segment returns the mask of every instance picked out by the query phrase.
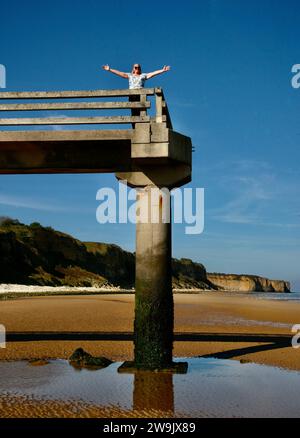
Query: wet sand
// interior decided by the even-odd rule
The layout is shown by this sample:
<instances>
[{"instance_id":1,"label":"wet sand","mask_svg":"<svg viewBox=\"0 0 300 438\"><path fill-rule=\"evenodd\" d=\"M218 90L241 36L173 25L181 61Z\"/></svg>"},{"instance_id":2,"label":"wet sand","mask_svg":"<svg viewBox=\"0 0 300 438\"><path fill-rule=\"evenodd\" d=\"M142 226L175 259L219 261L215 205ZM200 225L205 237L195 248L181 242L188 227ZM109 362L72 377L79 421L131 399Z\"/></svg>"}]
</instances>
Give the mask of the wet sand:
<instances>
[{"instance_id":1,"label":"wet sand","mask_svg":"<svg viewBox=\"0 0 300 438\"><path fill-rule=\"evenodd\" d=\"M291 329L294 324L300 324L300 303L257 299L250 295L244 296L236 296L219 293L203 293L197 294L178 294L174 295L175 307L175 332L194 334L202 333L231 334L226 342L201 342L201 337L197 340L175 341L174 346L174 356L185 357L212 355L234 359L287 368L293 370L300 370L300 349L294 349L290 346L276 346L270 342L236 342L237 334L278 335L292 335ZM121 332L132 332L134 312L134 295L111 295L30 297L0 302L0 323L5 326L7 332ZM92 354L105 356L116 361L131 360L133 355L133 346L131 341L89 341L85 340L71 341L33 341L29 338L27 342L8 342L5 349L0 349L0 360L13 360L41 358L68 358L77 347L82 347Z\"/></svg>"},{"instance_id":2,"label":"wet sand","mask_svg":"<svg viewBox=\"0 0 300 438\"><path fill-rule=\"evenodd\" d=\"M238 361L207 358L193 358L188 360L188 374L175 374L163 372L138 372L131 374L117 372L121 362L114 363L106 368L98 370L78 370L70 366L67 361L61 360L50 361L46 366L32 367L26 361L8 362L0 362L0 417L74 417L80 418L103 417L109 418L118 417L180 417L299 417L300 389L300 373L251 363L241 365Z\"/></svg>"},{"instance_id":3,"label":"wet sand","mask_svg":"<svg viewBox=\"0 0 300 438\"><path fill-rule=\"evenodd\" d=\"M28 400L21 396L16 397L0 397L0 418L169 418L176 417L183 418L181 414L175 415L171 412L152 410L129 410L122 409L117 406L112 407L100 406L96 406L86 403L74 403L74 401L66 402L61 401L45 400L41 402L40 400Z\"/></svg>"}]
</instances>

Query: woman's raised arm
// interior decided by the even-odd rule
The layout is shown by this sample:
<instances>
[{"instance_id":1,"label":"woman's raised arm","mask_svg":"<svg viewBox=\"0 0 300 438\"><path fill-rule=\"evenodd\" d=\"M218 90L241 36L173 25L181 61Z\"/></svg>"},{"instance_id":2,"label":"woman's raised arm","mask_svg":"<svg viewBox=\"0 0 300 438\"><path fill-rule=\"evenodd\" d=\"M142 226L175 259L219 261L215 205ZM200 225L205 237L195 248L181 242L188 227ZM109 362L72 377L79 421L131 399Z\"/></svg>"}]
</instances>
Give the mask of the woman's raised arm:
<instances>
[{"instance_id":1,"label":"woman's raised arm","mask_svg":"<svg viewBox=\"0 0 300 438\"><path fill-rule=\"evenodd\" d=\"M123 78L128 79L128 74L125 73L114 69L111 69L109 65L106 65L102 66L103 69L110 72L115 74Z\"/></svg>"},{"instance_id":2,"label":"woman's raised arm","mask_svg":"<svg viewBox=\"0 0 300 438\"><path fill-rule=\"evenodd\" d=\"M147 79L149 79L155 76L166 72L170 70L170 66L165 66L161 69L147 74Z\"/></svg>"}]
</instances>

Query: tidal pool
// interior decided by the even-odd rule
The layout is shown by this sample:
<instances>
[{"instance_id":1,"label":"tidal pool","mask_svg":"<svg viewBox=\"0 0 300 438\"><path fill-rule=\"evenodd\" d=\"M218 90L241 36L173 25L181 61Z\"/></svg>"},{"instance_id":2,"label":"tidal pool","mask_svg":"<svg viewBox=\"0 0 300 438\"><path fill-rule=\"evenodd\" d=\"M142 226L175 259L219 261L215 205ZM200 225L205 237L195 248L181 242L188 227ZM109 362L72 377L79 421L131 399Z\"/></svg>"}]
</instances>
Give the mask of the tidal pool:
<instances>
[{"instance_id":1,"label":"tidal pool","mask_svg":"<svg viewBox=\"0 0 300 438\"><path fill-rule=\"evenodd\" d=\"M0 363L0 417L7 417L125 417L130 416L157 417L300 417L300 372L292 371L251 363L242 364L238 361L207 358L177 359L187 361L189 365L187 374L140 372L133 374L117 373L121 363L115 363L104 369L96 370L75 370L66 360L56 360L42 366L33 366L24 361Z\"/></svg>"}]
</instances>

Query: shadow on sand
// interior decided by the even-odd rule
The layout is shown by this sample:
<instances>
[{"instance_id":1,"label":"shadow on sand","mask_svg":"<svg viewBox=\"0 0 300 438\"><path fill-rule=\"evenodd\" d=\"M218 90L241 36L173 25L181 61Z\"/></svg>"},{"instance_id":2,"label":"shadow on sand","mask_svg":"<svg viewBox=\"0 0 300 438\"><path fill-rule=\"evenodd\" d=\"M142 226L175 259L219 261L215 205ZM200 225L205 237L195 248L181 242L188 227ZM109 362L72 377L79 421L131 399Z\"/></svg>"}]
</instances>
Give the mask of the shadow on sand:
<instances>
[{"instance_id":1,"label":"shadow on sand","mask_svg":"<svg viewBox=\"0 0 300 438\"><path fill-rule=\"evenodd\" d=\"M226 359L230 359L239 356L264 351L289 347L291 346L291 335L285 334L268 334L212 333L205 333L183 332L174 334L174 341L191 342L221 342L256 343L264 345L258 345L228 350L201 356L202 357L212 357ZM74 340L89 341L133 341L133 332L7 332L6 337L7 342L22 342L45 341L70 341Z\"/></svg>"}]
</instances>

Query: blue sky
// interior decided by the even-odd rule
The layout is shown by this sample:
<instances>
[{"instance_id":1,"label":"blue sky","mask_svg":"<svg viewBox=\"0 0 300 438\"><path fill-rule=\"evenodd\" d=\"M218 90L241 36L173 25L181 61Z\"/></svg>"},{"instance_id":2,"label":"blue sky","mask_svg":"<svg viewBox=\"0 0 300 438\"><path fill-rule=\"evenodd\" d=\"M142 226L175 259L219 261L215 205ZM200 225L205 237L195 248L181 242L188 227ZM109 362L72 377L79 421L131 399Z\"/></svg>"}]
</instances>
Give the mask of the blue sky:
<instances>
[{"instance_id":1,"label":"blue sky","mask_svg":"<svg viewBox=\"0 0 300 438\"><path fill-rule=\"evenodd\" d=\"M291 88L292 66L300 61L299 45L300 37L300 5L298 1L263 0L247 2L243 0L209 0L180 2L142 1L138 2L118 1L10 1L1 5L0 62L7 68L7 90L50 90L127 88L125 80L100 70L103 63L127 72L133 62L140 62L145 72L171 64L171 72L150 80L147 85L164 87L175 130L191 136L196 149L193 158L193 181L188 187L205 187L205 229L202 235L185 235L181 225L173 226L173 255L203 262L209 271L258 274L292 281L295 289L300 289L299 259L300 227L300 147L300 90ZM96 222L96 191L103 186L118 187L114 175L59 175L5 176L0 177L0 214L15 217L26 223L37 221L69 233L83 240L113 242L134 251L135 225L101 225Z\"/></svg>"}]
</instances>

